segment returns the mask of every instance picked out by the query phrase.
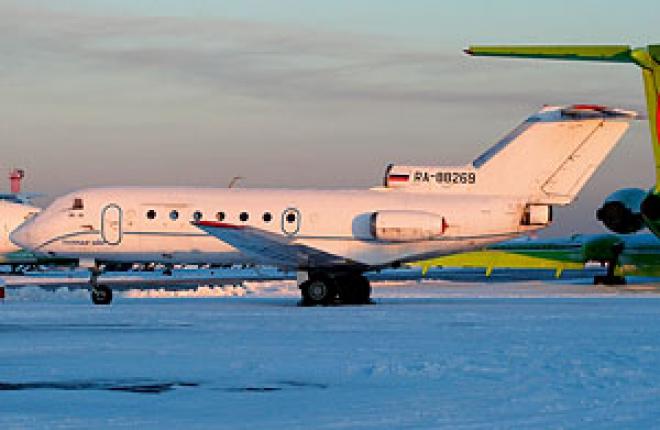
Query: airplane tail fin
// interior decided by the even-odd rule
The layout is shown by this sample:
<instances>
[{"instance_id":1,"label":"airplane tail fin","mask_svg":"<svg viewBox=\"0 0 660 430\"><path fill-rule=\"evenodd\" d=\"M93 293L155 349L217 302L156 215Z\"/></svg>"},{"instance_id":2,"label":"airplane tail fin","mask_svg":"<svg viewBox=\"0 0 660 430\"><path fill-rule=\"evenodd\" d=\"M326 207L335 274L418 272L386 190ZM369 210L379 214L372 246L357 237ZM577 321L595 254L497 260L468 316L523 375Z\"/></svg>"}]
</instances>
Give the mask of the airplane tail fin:
<instances>
[{"instance_id":1,"label":"airplane tail fin","mask_svg":"<svg viewBox=\"0 0 660 430\"><path fill-rule=\"evenodd\" d=\"M609 62L622 63L633 63L642 68L647 105L649 126L651 134L653 151L655 160L656 176L655 192L660 195L660 45L651 45L640 48L632 48L626 45L561 45L559 46L471 46L464 52L476 56L486 56L564 60Z\"/></svg>"},{"instance_id":2,"label":"airplane tail fin","mask_svg":"<svg viewBox=\"0 0 660 430\"><path fill-rule=\"evenodd\" d=\"M634 112L612 109L595 105L575 105L565 108L548 106L528 119L474 161L473 165L477 170L479 186L484 193L494 195L506 194L527 196L530 204L563 205L571 203L578 193L627 130L630 119L636 116Z\"/></svg>"},{"instance_id":3,"label":"airplane tail fin","mask_svg":"<svg viewBox=\"0 0 660 430\"><path fill-rule=\"evenodd\" d=\"M384 181L386 187L426 192L453 193L472 193L486 195L522 196L529 204L550 205L564 205L570 203L627 130L630 120L638 116L634 112L594 105L575 105L567 107L546 106L526 120L467 166L449 167L428 167L393 165L388 167Z\"/></svg>"},{"instance_id":4,"label":"airplane tail fin","mask_svg":"<svg viewBox=\"0 0 660 430\"><path fill-rule=\"evenodd\" d=\"M649 125L653 148L656 171L656 179L655 190L656 194L660 194L660 64L656 64L652 69L642 69L645 87ZM660 60L660 44L658 47L658 60Z\"/></svg>"}]
</instances>

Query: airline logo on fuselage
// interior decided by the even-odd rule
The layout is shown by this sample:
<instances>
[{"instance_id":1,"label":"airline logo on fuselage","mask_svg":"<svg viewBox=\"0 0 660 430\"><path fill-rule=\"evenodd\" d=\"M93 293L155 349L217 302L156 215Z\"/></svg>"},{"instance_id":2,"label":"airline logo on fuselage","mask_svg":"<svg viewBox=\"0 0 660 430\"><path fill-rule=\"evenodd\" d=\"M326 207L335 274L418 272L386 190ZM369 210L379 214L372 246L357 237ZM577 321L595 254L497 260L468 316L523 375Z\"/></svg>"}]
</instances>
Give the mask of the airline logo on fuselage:
<instances>
[{"instance_id":1,"label":"airline logo on fuselage","mask_svg":"<svg viewBox=\"0 0 660 430\"><path fill-rule=\"evenodd\" d=\"M72 246L102 246L106 244L103 240L63 240L62 243L63 245Z\"/></svg>"}]
</instances>

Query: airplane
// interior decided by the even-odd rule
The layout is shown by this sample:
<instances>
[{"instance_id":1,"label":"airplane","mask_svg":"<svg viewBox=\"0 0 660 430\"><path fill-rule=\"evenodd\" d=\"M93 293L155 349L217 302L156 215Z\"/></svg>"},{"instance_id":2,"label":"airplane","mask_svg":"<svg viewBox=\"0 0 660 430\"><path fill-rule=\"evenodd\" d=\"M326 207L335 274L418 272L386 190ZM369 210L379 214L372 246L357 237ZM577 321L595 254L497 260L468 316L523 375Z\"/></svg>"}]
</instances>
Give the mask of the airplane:
<instances>
[{"instance_id":1,"label":"airplane","mask_svg":"<svg viewBox=\"0 0 660 430\"><path fill-rule=\"evenodd\" d=\"M18 267L32 265L51 263L56 261L45 257L39 257L28 251L22 249L10 241L10 235L17 227L40 211L38 207L25 203L18 203L13 201L0 198L0 266L10 266L13 273L16 272Z\"/></svg>"},{"instance_id":2,"label":"airplane","mask_svg":"<svg viewBox=\"0 0 660 430\"><path fill-rule=\"evenodd\" d=\"M72 263L70 260L53 259L42 256L37 256L30 252L20 248L10 241L9 237L11 232L15 229L27 219L38 213L41 209L35 206L31 202L32 198L43 196L38 193L26 193L21 191L21 182L25 175L24 169L13 169L10 173L11 188L9 193L0 193L0 266L11 266L13 273L20 266L47 264Z\"/></svg>"},{"instance_id":3,"label":"airplane","mask_svg":"<svg viewBox=\"0 0 660 430\"><path fill-rule=\"evenodd\" d=\"M21 192L21 183L25 176L25 170L16 168L9 173L10 185L10 193L0 193L0 221L2 230L0 232L0 265L10 265L13 271L19 265L39 263L37 257L30 253L20 249L9 240L10 233L27 219L37 213L40 209L31 204L31 199L41 195L34 193L27 193Z\"/></svg>"},{"instance_id":4,"label":"airplane","mask_svg":"<svg viewBox=\"0 0 660 430\"><path fill-rule=\"evenodd\" d=\"M122 187L88 188L62 196L11 234L12 242L39 255L79 259L82 266L90 268L91 302L103 305L112 302L112 289L97 282L99 264L130 262L201 264L260 264L296 271L303 305L370 304L371 285L363 273L423 259L475 249L547 227L552 221L552 205L568 205L574 198L627 129L637 113L618 109L577 106L545 106L469 164L445 167L388 165L382 186L359 190L200 188L170 187Z\"/></svg>"},{"instance_id":5,"label":"airplane","mask_svg":"<svg viewBox=\"0 0 660 430\"><path fill-rule=\"evenodd\" d=\"M2 229L0 232L0 260L12 253L20 251L19 247L10 241L10 233L26 220L35 215L39 212L39 208L31 205L4 200L0 199L0 228Z\"/></svg>"},{"instance_id":6,"label":"airplane","mask_svg":"<svg viewBox=\"0 0 660 430\"><path fill-rule=\"evenodd\" d=\"M648 45L647 47L635 48L625 45L597 45L513 46L471 46L464 52L474 56L486 56L579 61L590 61L620 63L631 63L639 66L642 70L652 148L655 161L656 184L648 190L636 188L624 188L616 191L605 199L604 203L596 212L596 218L614 233L625 234L635 233L647 227L656 237L660 238L660 45Z\"/></svg>"},{"instance_id":7,"label":"airplane","mask_svg":"<svg viewBox=\"0 0 660 430\"><path fill-rule=\"evenodd\" d=\"M649 276L660 277L660 240L651 234L624 235L602 234L594 234L588 235L576 234L569 237L542 239L521 238L488 246L481 250L444 256L411 264L422 267L425 274L431 267L461 267L486 268L486 275L490 276L494 268L514 269L519 268L553 269L557 278L561 276L562 272L569 269L577 270L584 269L587 262L597 262L607 266L607 275L594 275L594 284L621 285L626 283L625 275Z\"/></svg>"}]
</instances>

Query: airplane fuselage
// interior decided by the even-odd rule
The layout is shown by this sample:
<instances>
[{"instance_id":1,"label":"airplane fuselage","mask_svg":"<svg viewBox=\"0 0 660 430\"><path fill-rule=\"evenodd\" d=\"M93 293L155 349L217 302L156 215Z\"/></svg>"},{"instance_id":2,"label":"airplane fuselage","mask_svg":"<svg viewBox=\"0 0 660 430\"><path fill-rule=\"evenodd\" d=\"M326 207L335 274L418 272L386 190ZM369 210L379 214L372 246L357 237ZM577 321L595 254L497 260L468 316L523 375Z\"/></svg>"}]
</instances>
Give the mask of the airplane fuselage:
<instances>
[{"instance_id":1,"label":"airplane fuselage","mask_svg":"<svg viewBox=\"0 0 660 430\"><path fill-rule=\"evenodd\" d=\"M190 223L195 220L208 220L243 226L250 226L342 258L347 262L371 267L382 266L466 250L501 241L543 226L521 226L525 203L520 199L499 196L430 194L380 188L368 190L312 190L157 188L117 188L84 189L60 198L28 224L39 223L39 228L22 229L14 234L14 241L27 244L38 253L57 257L89 259L105 262L140 262L234 264L264 263L243 253ZM442 217L447 224L442 234L430 240L388 242L374 238L370 223L373 212L402 210L424 212Z\"/></svg>"}]
</instances>

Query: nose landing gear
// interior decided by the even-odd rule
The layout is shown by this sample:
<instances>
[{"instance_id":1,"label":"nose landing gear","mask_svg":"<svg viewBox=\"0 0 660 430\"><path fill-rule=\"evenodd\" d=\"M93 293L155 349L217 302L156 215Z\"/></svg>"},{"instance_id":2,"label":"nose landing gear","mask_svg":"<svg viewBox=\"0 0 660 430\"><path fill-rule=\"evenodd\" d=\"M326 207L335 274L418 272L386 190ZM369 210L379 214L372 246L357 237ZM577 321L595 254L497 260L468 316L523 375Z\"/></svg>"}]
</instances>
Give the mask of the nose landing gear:
<instances>
[{"instance_id":1,"label":"nose landing gear","mask_svg":"<svg viewBox=\"0 0 660 430\"><path fill-rule=\"evenodd\" d=\"M91 290L91 298L92 302L96 305L109 305L112 301L113 296L112 289L105 285L98 285Z\"/></svg>"},{"instance_id":2,"label":"nose landing gear","mask_svg":"<svg viewBox=\"0 0 660 430\"><path fill-rule=\"evenodd\" d=\"M97 267L90 269L91 274L90 279L90 284L91 288L90 295L92 302L96 305L107 305L111 304L113 297L112 289L106 285L98 285L98 276L102 273Z\"/></svg>"}]
</instances>

